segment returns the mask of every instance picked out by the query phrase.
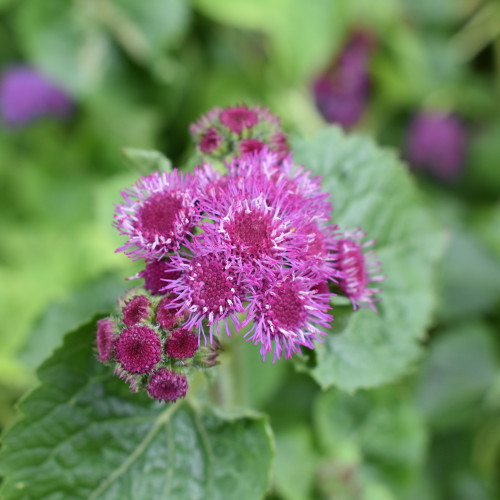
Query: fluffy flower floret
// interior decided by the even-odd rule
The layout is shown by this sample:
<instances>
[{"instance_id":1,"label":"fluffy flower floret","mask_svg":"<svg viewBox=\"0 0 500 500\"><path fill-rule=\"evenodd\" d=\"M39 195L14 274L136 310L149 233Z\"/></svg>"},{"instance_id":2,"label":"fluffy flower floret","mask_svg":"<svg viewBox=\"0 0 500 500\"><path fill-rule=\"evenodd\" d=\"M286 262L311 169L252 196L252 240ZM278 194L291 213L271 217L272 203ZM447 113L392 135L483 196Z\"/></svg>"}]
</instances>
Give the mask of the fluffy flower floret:
<instances>
[{"instance_id":1,"label":"fluffy flower floret","mask_svg":"<svg viewBox=\"0 0 500 500\"><path fill-rule=\"evenodd\" d=\"M124 329L116 342L115 348L116 358L123 368L132 374L142 374L150 372L161 360L162 349L161 346L161 340L154 330L146 326L140 327L135 326Z\"/></svg>"},{"instance_id":2,"label":"fluffy flower floret","mask_svg":"<svg viewBox=\"0 0 500 500\"><path fill-rule=\"evenodd\" d=\"M190 174L184 175L175 169L171 173L163 172L156 172L149 176L141 178L133 187L122 192L124 203L116 205L114 226L124 235L128 237L126 244L116 251L122 251L134 258L145 257L151 260L163 258L170 250L178 248L185 241L198 218L198 214L195 203L194 179Z\"/></svg>"},{"instance_id":3,"label":"fluffy flower floret","mask_svg":"<svg viewBox=\"0 0 500 500\"><path fill-rule=\"evenodd\" d=\"M201 226L204 231L204 246L210 249L223 251L230 258L241 266L241 270L257 270L262 267L273 267L284 261L293 266L293 259L305 242L305 237L301 238L296 228L304 222L302 217L297 217L296 211L290 210L284 202L284 198L274 194L271 204L269 200L269 182L260 183L252 177L240 178L229 178L226 186L217 193L217 197L206 198L201 202L206 211L205 220L210 221Z\"/></svg>"},{"instance_id":4,"label":"fluffy flower floret","mask_svg":"<svg viewBox=\"0 0 500 500\"><path fill-rule=\"evenodd\" d=\"M253 325L251 329L245 336L256 345L261 344L260 352L264 360L267 354L274 350L273 363L284 354L285 358L290 358L292 354L300 352L300 346L314 347L312 342L327 334L318 328L318 325L324 328L328 328L331 317L327 312L329 308L329 301L331 294L319 291L316 282L312 281L310 276L282 268L279 272L267 276L260 285L254 288L254 294L251 300L248 318L253 320Z\"/></svg>"},{"instance_id":5,"label":"fluffy flower floret","mask_svg":"<svg viewBox=\"0 0 500 500\"><path fill-rule=\"evenodd\" d=\"M356 229L351 231L345 231L343 237L338 240L338 261L337 266L340 271L340 277L338 281L339 288L352 302L354 309L358 307L368 307L376 311L375 303L379 300L376 296L381 290L378 288L368 288L369 284L383 281L386 277L380 274L382 270L381 265L370 248L374 245L375 240L364 241L365 233L360 229Z\"/></svg>"},{"instance_id":6,"label":"fluffy flower floret","mask_svg":"<svg viewBox=\"0 0 500 500\"><path fill-rule=\"evenodd\" d=\"M112 360L114 353L114 349L116 334L116 327L114 321L110 318L103 318L97 322L96 340L98 352L98 357L99 361L104 363Z\"/></svg>"},{"instance_id":7,"label":"fluffy flower floret","mask_svg":"<svg viewBox=\"0 0 500 500\"><path fill-rule=\"evenodd\" d=\"M149 382L147 386L147 391L150 397L154 399L161 400L165 402L174 402L180 398L185 397L188 388L188 384L185 376L181 374L165 368L161 368L152 374Z\"/></svg>"},{"instance_id":8,"label":"fluffy flower floret","mask_svg":"<svg viewBox=\"0 0 500 500\"><path fill-rule=\"evenodd\" d=\"M188 330L184 328L177 328L172 331L166 343L165 350L167 356L177 359L184 359L193 357L199 346L199 341L198 337Z\"/></svg>"},{"instance_id":9,"label":"fluffy flower floret","mask_svg":"<svg viewBox=\"0 0 500 500\"><path fill-rule=\"evenodd\" d=\"M242 285L243 276L238 267L221 252L203 250L199 248L196 244L188 246L193 255L185 256L178 255L172 258L184 272L181 278L173 281L166 287L178 297L168 307L179 307L179 314L188 313L189 316L183 327L187 329L196 328L207 342L202 322L207 322L210 329L210 344L212 341L213 327L216 326L218 334L220 320L225 323L227 333L229 333L228 318L232 320L233 324L238 328L239 322L237 315L245 310L242 303L245 299L245 291Z\"/></svg>"},{"instance_id":10,"label":"fluffy flower floret","mask_svg":"<svg viewBox=\"0 0 500 500\"><path fill-rule=\"evenodd\" d=\"M319 277L326 281L337 281L340 274L337 268L338 252L338 237L339 235L338 226L325 224L321 219L313 218L296 228L297 236L304 242L295 254L296 267L302 267L309 270Z\"/></svg>"}]
</instances>

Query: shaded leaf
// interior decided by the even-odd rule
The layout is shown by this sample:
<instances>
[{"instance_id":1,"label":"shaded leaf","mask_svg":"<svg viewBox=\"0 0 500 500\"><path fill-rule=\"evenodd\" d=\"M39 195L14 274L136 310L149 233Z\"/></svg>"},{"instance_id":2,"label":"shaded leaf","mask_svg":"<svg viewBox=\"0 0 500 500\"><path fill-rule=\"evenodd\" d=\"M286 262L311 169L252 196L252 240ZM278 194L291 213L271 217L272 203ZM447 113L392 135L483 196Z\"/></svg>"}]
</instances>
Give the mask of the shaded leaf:
<instances>
[{"instance_id":1,"label":"shaded leaf","mask_svg":"<svg viewBox=\"0 0 500 500\"><path fill-rule=\"evenodd\" d=\"M229 417L187 402L168 405L152 402L147 396L129 393L123 382L111 376L110 369L97 362L91 349L95 320L66 336L63 346L37 370L42 384L24 399L19 408L23 415L4 437L0 460L0 473L5 477L0 491L4 500L34 498L54 499L131 499L168 498L180 500L242 498L251 500L263 498L268 485L273 452L271 433L266 418L254 415Z\"/></svg>"},{"instance_id":2,"label":"shaded leaf","mask_svg":"<svg viewBox=\"0 0 500 500\"><path fill-rule=\"evenodd\" d=\"M142 174L147 175L157 170L162 171L166 171L168 172L172 170L172 164L170 160L164 156L161 152L153 150L145 150L127 147L128 148L122 148L122 152L128 163L139 170Z\"/></svg>"}]
</instances>

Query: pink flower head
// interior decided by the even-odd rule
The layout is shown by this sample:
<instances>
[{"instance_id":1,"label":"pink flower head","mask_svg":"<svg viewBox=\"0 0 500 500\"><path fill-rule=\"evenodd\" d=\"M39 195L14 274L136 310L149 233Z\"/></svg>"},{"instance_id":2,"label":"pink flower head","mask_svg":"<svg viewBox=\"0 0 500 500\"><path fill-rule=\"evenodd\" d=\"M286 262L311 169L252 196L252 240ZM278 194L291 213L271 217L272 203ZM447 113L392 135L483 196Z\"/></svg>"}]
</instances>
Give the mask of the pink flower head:
<instances>
[{"instance_id":1,"label":"pink flower head","mask_svg":"<svg viewBox=\"0 0 500 500\"><path fill-rule=\"evenodd\" d=\"M369 283L374 282L380 282L384 280L386 276L381 275L381 263L375 260L374 252L370 250L365 250L374 245L374 240L363 242L365 235L360 229L351 231L346 231L341 239L338 240L338 261L337 265L340 271L340 278L338 282L339 286L342 291L352 302L354 309L358 307L369 307L375 311L376 294L382 291L378 288L368 288Z\"/></svg>"},{"instance_id":2,"label":"pink flower head","mask_svg":"<svg viewBox=\"0 0 500 500\"><path fill-rule=\"evenodd\" d=\"M132 374L141 374L150 372L161 360L161 341L155 331L145 326L141 327L134 326L124 329L116 342L115 348L117 360L125 370Z\"/></svg>"},{"instance_id":3,"label":"pink flower head","mask_svg":"<svg viewBox=\"0 0 500 500\"><path fill-rule=\"evenodd\" d=\"M223 137L213 128L209 128L202 138L200 144L200 149L203 153L208 154L212 153L217 150L223 141Z\"/></svg>"},{"instance_id":4,"label":"pink flower head","mask_svg":"<svg viewBox=\"0 0 500 500\"><path fill-rule=\"evenodd\" d=\"M331 319L328 314L330 293L319 293L318 289L313 289L317 282L313 281L310 276L283 268L263 280L260 286L256 287L251 302L248 317L253 319L253 328L244 335L255 344L261 344L260 352L265 361L266 354L274 350L273 363L284 353L285 358L290 358L292 354L300 352L300 346L314 347L312 340L318 340L327 333L318 329L317 325L327 328Z\"/></svg>"},{"instance_id":5,"label":"pink flower head","mask_svg":"<svg viewBox=\"0 0 500 500\"><path fill-rule=\"evenodd\" d=\"M185 397L188 387L187 381L185 376L165 368L161 368L152 374L151 378L147 386L147 392L151 398L168 402L174 402L180 398Z\"/></svg>"},{"instance_id":6,"label":"pink flower head","mask_svg":"<svg viewBox=\"0 0 500 500\"><path fill-rule=\"evenodd\" d=\"M242 154L249 154L258 153L264 148L264 144L260 140L254 139L244 139L239 144L239 152Z\"/></svg>"},{"instance_id":7,"label":"pink flower head","mask_svg":"<svg viewBox=\"0 0 500 500\"><path fill-rule=\"evenodd\" d=\"M138 273L139 274L129 279L139 278L143 278L145 282L144 284L144 288L151 291L152 295L157 295L162 294L162 290L166 285L166 279L176 279L180 276L180 272L174 269L168 258L167 259L150 261L146 263L145 269Z\"/></svg>"},{"instance_id":8,"label":"pink flower head","mask_svg":"<svg viewBox=\"0 0 500 500\"><path fill-rule=\"evenodd\" d=\"M171 334L166 343L165 350L167 356L177 359L184 359L193 357L199 346L199 341L198 337L185 328L179 328L172 331Z\"/></svg>"},{"instance_id":9,"label":"pink flower head","mask_svg":"<svg viewBox=\"0 0 500 500\"><path fill-rule=\"evenodd\" d=\"M221 252L208 252L195 244L188 246L194 256L176 256L178 266L185 271L182 277L172 282L166 287L178 296L168 307L179 307L178 315L187 312L189 316L183 327L189 330L194 327L198 330L199 336L203 335L206 344L206 338L203 326L204 321L208 322L210 329L210 344L212 341L214 324L219 335L219 322L223 321L229 334L228 318L230 318L235 326L239 327L238 313L245 312L241 302L246 298L241 283L242 275L238 268Z\"/></svg>"},{"instance_id":10,"label":"pink flower head","mask_svg":"<svg viewBox=\"0 0 500 500\"><path fill-rule=\"evenodd\" d=\"M122 310L123 316L123 321L125 325L129 326L133 326L143 321L147 320L151 317L152 311L151 303L149 299L144 295L137 295L127 302L125 306Z\"/></svg>"},{"instance_id":11,"label":"pink flower head","mask_svg":"<svg viewBox=\"0 0 500 500\"><path fill-rule=\"evenodd\" d=\"M220 115L220 119L221 123L230 129L230 130L239 135L244 128L250 129L258 123L258 114L244 105L242 106L231 107L223 110Z\"/></svg>"},{"instance_id":12,"label":"pink flower head","mask_svg":"<svg viewBox=\"0 0 500 500\"><path fill-rule=\"evenodd\" d=\"M134 258L145 257L152 260L164 257L170 250L178 248L186 239L199 216L195 204L194 178L189 174L184 175L175 169L171 173L163 172L156 172L149 176L141 178L132 188L122 192L125 203L116 205L114 226L124 235L129 238L125 245L116 251L123 251Z\"/></svg>"},{"instance_id":13,"label":"pink flower head","mask_svg":"<svg viewBox=\"0 0 500 500\"><path fill-rule=\"evenodd\" d=\"M172 307L171 305L175 298L175 294L169 294L161 299L157 307L156 316L156 321L158 325L162 328L166 330L170 330L174 328L179 319L178 312L180 307Z\"/></svg>"},{"instance_id":14,"label":"pink flower head","mask_svg":"<svg viewBox=\"0 0 500 500\"><path fill-rule=\"evenodd\" d=\"M112 360L114 353L114 347L116 335L116 328L115 324L111 318L103 318L97 322L96 340L98 351L98 357L99 361L104 363Z\"/></svg>"}]
</instances>

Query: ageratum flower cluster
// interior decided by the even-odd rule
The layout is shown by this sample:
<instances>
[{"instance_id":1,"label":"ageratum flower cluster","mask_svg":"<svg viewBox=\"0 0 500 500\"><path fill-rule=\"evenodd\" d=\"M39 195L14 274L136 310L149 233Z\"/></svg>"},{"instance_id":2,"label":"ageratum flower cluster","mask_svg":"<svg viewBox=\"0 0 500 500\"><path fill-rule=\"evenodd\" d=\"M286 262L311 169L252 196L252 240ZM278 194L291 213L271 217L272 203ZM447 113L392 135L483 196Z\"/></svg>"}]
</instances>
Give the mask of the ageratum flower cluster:
<instances>
[{"instance_id":1,"label":"ageratum flower cluster","mask_svg":"<svg viewBox=\"0 0 500 500\"><path fill-rule=\"evenodd\" d=\"M152 398L170 401L184 396L187 389L185 374L191 368L211 366L216 362L219 334L233 332L260 347L263 360L270 354L274 361L300 353L302 347L313 349L315 341L322 341L333 319L330 304L333 289L339 290L351 300L354 308L361 306L374 308L379 290L368 285L381 279L380 266L369 249L373 241L364 242L362 230L341 231L331 220L332 209L328 193L322 191L320 180L302 166L294 164L290 155L283 156L266 145L259 149L234 156L226 164L226 172L222 174L207 163L195 168L194 173L158 172L142 178L129 189L122 192L123 202L116 206L114 226L128 239L119 249L133 259L144 259L145 267L135 278L144 278L144 290L131 292L121 302L117 317L103 319L99 324L97 339L100 361L116 363L116 373L129 381L133 390L146 389ZM228 123L243 135L256 124L242 107L216 112L219 119Z\"/></svg>"}]
</instances>

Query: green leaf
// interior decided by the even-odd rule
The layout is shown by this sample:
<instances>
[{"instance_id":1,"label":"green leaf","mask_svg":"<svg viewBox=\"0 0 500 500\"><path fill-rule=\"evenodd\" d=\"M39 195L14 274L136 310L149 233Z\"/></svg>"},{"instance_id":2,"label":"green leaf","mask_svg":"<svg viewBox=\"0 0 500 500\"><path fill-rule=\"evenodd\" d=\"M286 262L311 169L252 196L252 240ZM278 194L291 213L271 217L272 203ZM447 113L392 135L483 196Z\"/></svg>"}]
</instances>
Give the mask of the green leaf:
<instances>
[{"instance_id":1,"label":"green leaf","mask_svg":"<svg viewBox=\"0 0 500 500\"><path fill-rule=\"evenodd\" d=\"M309 498L309 494L312 490L315 482L315 477L319 462L320 457L314 447L312 432L309 427L296 425L276 433L276 448L277 452L276 456L275 479L276 489L282 496L288 500L301 500ZM300 460L296 459L300 455Z\"/></svg>"},{"instance_id":2,"label":"green leaf","mask_svg":"<svg viewBox=\"0 0 500 500\"><path fill-rule=\"evenodd\" d=\"M334 307L333 327L323 344L318 344L315 349L317 360L313 367L305 367L322 387L336 386L351 391L361 387L372 387L391 381L406 372L419 353L419 344L430 321L435 301L433 286L435 265L442 253L444 242L443 235L430 213L425 209L408 173L392 152L377 147L370 139L359 136L345 136L336 128L328 128L317 134L312 140L296 139L292 141L295 160L323 177L323 188L330 192L334 209L331 222L339 225L341 229L361 227L369 237L376 240L375 251L383 266L383 271L387 278L381 285L382 291L378 314L364 308L355 312L348 308Z\"/></svg>"},{"instance_id":3,"label":"green leaf","mask_svg":"<svg viewBox=\"0 0 500 500\"><path fill-rule=\"evenodd\" d=\"M370 391L361 391L353 395L330 390L319 395L314 406L314 425L324 453L331 458L331 463L351 465L360 479L364 487L374 480L389 488L396 498L403 498L405 493L413 488L423 468L427 439L423 420L418 412L417 407L401 387L389 387Z\"/></svg>"},{"instance_id":4,"label":"green leaf","mask_svg":"<svg viewBox=\"0 0 500 500\"><path fill-rule=\"evenodd\" d=\"M122 381L111 375L111 370L97 362L92 351L95 320L66 336L64 344L37 370L41 383L20 405L22 416L4 437L0 458L0 473L4 478L0 492L4 500L33 498L74 500L81 499L149 499L164 498L184 500L240 498L249 500L262 498L269 484L273 449L271 432L266 418L256 415L226 416L188 402L167 405L152 402L146 395L130 394Z\"/></svg>"},{"instance_id":5,"label":"green leaf","mask_svg":"<svg viewBox=\"0 0 500 500\"><path fill-rule=\"evenodd\" d=\"M114 44L118 43L131 58L142 64L153 64L163 56L163 52L166 47L177 44L186 31L189 23L189 6L182 0L143 0L139 3L132 0L88 0L84 1L46 0L43 4L36 0L25 0L18 10L17 27L26 52L36 65L40 66L54 78L77 95L86 95L92 93L121 63L121 57Z\"/></svg>"},{"instance_id":6,"label":"green leaf","mask_svg":"<svg viewBox=\"0 0 500 500\"><path fill-rule=\"evenodd\" d=\"M164 156L161 152L153 150L145 150L127 147L122 149L122 152L125 158L130 165L138 169L143 174L147 175L157 170L168 172L172 170L172 164L170 160Z\"/></svg>"},{"instance_id":7,"label":"green leaf","mask_svg":"<svg viewBox=\"0 0 500 500\"><path fill-rule=\"evenodd\" d=\"M493 334L485 324L470 322L447 328L431 345L430 352L424 364L419 382L417 394L417 401L421 411L430 424L436 427L449 429L460 425L472 419L476 419L483 399L488 389L494 382L494 378L499 368L498 358L495 354L495 347L493 339Z\"/></svg>"},{"instance_id":8,"label":"green leaf","mask_svg":"<svg viewBox=\"0 0 500 500\"><path fill-rule=\"evenodd\" d=\"M117 297L121 296L132 285L114 275L105 275L72 293L68 298L63 301L52 304L40 319L34 328L24 348L20 350L20 359L32 368L36 368L61 342L65 333L76 328L88 320L91 316L97 312L104 314L108 314L114 311L116 304Z\"/></svg>"},{"instance_id":9,"label":"green leaf","mask_svg":"<svg viewBox=\"0 0 500 500\"><path fill-rule=\"evenodd\" d=\"M223 0L194 0L195 7L204 14L216 20L239 28L257 30L265 34L270 46L270 54L274 61L272 66L279 69L289 81L309 79L312 74L322 69L338 47L342 38L345 20L344 12L346 4L344 1L332 2L328 0L312 0L305 2L301 0L259 0L250 2L246 0L234 0L230 2Z\"/></svg>"}]
</instances>

